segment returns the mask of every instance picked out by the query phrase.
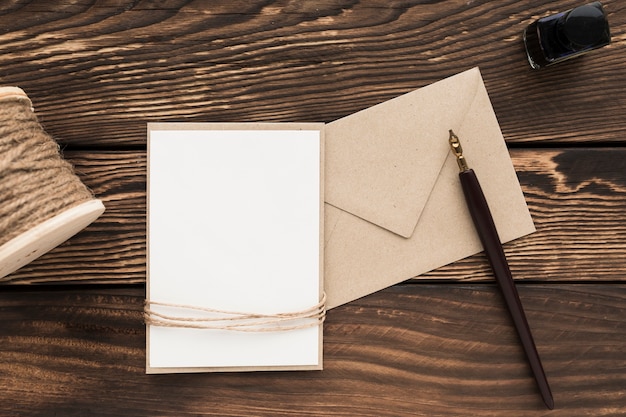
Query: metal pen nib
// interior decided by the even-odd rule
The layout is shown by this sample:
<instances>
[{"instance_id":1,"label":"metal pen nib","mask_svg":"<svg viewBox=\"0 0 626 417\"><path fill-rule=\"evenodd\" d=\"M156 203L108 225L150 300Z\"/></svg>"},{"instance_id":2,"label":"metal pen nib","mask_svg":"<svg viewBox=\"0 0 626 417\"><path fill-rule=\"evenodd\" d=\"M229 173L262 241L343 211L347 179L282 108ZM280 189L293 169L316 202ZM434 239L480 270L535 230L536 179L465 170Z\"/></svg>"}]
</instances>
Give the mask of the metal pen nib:
<instances>
[{"instance_id":1,"label":"metal pen nib","mask_svg":"<svg viewBox=\"0 0 626 417\"><path fill-rule=\"evenodd\" d=\"M449 133L449 142L453 152L456 156L458 165L461 172L469 170L465 157L463 156L463 152L461 144L458 137L454 133L450 128Z\"/></svg>"},{"instance_id":2,"label":"metal pen nib","mask_svg":"<svg viewBox=\"0 0 626 417\"><path fill-rule=\"evenodd\" d=\"M450 130L449 143L457 159L460 171L459 176L467 204L469 210L487 257L503 295L505 301L514 323L544 402L549 409L554 409L554 400L533 339L513 278L510 270L488 205L477 178L473 170L469 168L458 137Z\"/></svg>"}]
</instances>

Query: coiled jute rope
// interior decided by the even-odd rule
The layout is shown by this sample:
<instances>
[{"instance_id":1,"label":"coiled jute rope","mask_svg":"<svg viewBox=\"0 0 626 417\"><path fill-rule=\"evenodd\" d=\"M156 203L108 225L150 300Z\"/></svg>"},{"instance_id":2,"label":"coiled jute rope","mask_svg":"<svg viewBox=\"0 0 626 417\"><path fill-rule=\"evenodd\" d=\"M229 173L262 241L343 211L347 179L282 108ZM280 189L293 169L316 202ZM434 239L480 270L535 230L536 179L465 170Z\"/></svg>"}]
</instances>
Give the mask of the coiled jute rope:
<instances>
[{"instance_id":1,"label":"coiled jute rope","mask_svg":"<svg viewBox=\"0 0 626 417\"><path fill-rule=\"evenodd\" d=\"M0 279L58 245L89 224L105 210L102 204L74 173L72 166L62 158L58 145L43 129L36 116L29 98L21 89L14 87L0 87Z\"/></svg>"}]
</instances>

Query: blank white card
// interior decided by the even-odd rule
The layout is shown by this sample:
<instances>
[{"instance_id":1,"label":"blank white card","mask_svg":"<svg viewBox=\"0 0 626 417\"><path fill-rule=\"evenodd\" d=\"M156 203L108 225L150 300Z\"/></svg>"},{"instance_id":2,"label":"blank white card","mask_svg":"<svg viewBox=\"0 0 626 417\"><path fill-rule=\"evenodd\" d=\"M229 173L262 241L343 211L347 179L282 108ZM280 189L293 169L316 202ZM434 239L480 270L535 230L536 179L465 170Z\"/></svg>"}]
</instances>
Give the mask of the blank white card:
<instances>
[{"instance_id":1,"label":"blank white card","mask_svg":"<svg viewBox=\"0 0 626 417\"><path fill-rule=\"evenodd\" d=\"M323 124L209 124L155 123L148 125L148 271L147 300L155 302L169 303L232 311L271 314L298 311L317 305L323 290L321 236L323 228L322 221ZM322 324L294 330L244 332L235 330L182 328L147 325L147 373L289 369L322 369Z\"/></svg>"}]
</instances>

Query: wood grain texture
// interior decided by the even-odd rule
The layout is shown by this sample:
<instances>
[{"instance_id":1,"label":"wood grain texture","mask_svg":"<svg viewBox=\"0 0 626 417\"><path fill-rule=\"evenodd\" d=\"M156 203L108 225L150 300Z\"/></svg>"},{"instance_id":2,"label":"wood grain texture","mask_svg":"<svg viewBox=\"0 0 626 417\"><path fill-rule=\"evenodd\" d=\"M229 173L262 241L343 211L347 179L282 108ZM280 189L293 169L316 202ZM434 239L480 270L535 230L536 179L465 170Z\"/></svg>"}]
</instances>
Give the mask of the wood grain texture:
<instances>
[{"instance_id":1,"label":"wood grain texture","mask_svg":"<svg viewBox=\"0 0 626 417\"><path fill-rule=\"evenodd\" d=\"M621 148L577 149L511 149L511 156L538 232L505 245L505 250L515 278L542 281L623 281L626 277L626 150ZM492 273L482 253L427 274L423 278L445 278L469 280L491 279Z\"/></svg>"},{"instance_id":2,"label":"wood grain texture","mask_svg":"<svg viewBox=\"0 0 626 417\"><path fill-rule=\"evenodd\" d=\"M503 131L509 143L607 143L624 143L623 135L626 88L626 63L621 52L625 43L626 5L618 0L604 0L612 28L613 44L589 55L543 71L532 71L527 63L521 37L525 26L537 17L568 9L580 3L573 0L539 1L333 0L309 2L296 0L214 1L132 1L128 0L70 1L5 1L0 8L0 84L22 86L31 97L47 129L62 142L78 146L144 145L146 121L279 121L328 122L475 66L480 66Z\"/></svg>"},{"instance_id":3,"label":"wood grain texture","mask_svg":"<svg viewBox=\"0 0 626 417\"><path fill-rule=\"evenodd\" d=\"M537 229L537 233L504 245L515 278L521 280L552 281L626 281L626 149L618 148L583 149L562 148L558 149L512 149L511 155ZM138 151L65 152L66 157L75 164L77 172L83 180L103 201L108 210L99 220L65 244L8 277L7 281L15 284L38 283L143 283L145 279L145 215L146 199L145 192L146 154ZM424 275L420 279L476 281L492 281L492 274L483 255L479 254Z\"/></svg>"},{"instance_id":4,"label":"wood grain texture","mask_svg":"<svg viewBox=\"0 0 626 417\"><path fill-rule=\"evenodd\" d=\"M7 416L47 416L51 415L132 416L288 416L438 416L442 415L523 416L546 415L518 340L498 292L492 285L402 285L384 291L330 311L325 326L325 366L323 371L179 375L145 375L145 330L142 321L143 288L107 288L54 291L0 291L0 376L1 380L0 413ZM521 285L519 291L555 397L556 410L548 414L558 416L613 416L626 414L626 344L626 285Z\"/></svg>"}]
</instances>

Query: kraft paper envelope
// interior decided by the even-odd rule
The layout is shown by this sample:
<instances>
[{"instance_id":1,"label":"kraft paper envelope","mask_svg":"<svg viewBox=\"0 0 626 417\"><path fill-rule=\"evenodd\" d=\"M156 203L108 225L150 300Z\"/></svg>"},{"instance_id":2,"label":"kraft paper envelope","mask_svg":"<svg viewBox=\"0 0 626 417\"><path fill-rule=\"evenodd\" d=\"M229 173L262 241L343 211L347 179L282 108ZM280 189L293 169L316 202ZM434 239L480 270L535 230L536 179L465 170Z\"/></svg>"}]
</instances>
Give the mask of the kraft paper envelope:
<instances>
[{"instance_id":1,"label":"kraft paper envelope","mask_svg":"<svg viewBox=\"0 0 626 417\"><path fill-rule=\"evenodd\" d=\"M266 308L253 303L271 297L272 305L292 302L295 296L308 297L309 304L319 300L322 270L327 309L332 308L482 251L481 245L468 212L458 177L458 168L448 142L450 128L459 136L469 166L474 169L482 185L503 243L536 231L478 68L475 68L325 125L261 124L150 124L149 129L149 261L148 298L213 307L225 303L228 309L243 310ZM287 343L267 344L236 332L224 331L216 341L198 340L200 333L183 329L147 329L147 371L151 373L273 369L321 369L321 325L305 334L311 338L301 340L300 348L291 349ZM207 279L205 258L233 249L237 255L250 239L277 256L267 258L269 275L262 275L247 256L239 256L251 269L234 280L219 272L216 279ZM308 160L315 169L305 170L319 178L318 183L279 175L258 185L257 171L295 163L293 146L306 137L294 132L313 129L325 152L310 150ZM289 241L282 248L271 237L289 230L282 217L301 219L291 224L323 229L323 257L318 235L307 240L311 245L294 247L309 263L294 259ZM225 208L224 200L237 210L227 209L220 212L226 221L222 236L206 232L207 207ZM317 204L324 189L323 222L312 222L315 216L304 216L304 208ZM289 260L295 273L277 282L273 268ZM313 203L302 205L292 192L307 184ZM252 296L244 299L239 285L245 277L247 286L259 286ZM277 210L256 213L258 201ZM171 182L187 170L196 170L193 175ZM242 184L232 167L247 175ZM215 243L210 250L200 250L207 241ZM242 160L237 149L244 150L249 159ZM222 285L218 293L206 283ZM222 348L219 355L214 354L217 341ZM285 216L285 210L291 210L294 216ZM314 266L318 263L323 258L323 268ZM173 232L183 237L171 239ZM216 172L212 165L224 167ZM300 355L295 360L288 353Z\"/></svg>"},{"instance_id":2,"label":"kraft paper envelope","mask_svg":"<svg viewBox=\"0 0 626 417\"><path fill-rule=\"evenodd\" d=\"M479 252L482 248L466 206L459 182L457 165L448 143L449 129L453 130L460 139L468 164L477 174L491 209L501 240L505 242L532 233L535 229L507 149L478 68L474 68L428 86L327 124L325 130L326 149L325 174L325 287L329 309Z\"/></svg>"}]
</instances>

